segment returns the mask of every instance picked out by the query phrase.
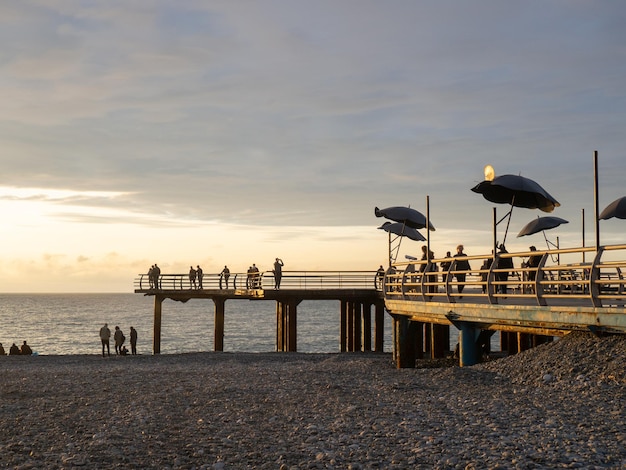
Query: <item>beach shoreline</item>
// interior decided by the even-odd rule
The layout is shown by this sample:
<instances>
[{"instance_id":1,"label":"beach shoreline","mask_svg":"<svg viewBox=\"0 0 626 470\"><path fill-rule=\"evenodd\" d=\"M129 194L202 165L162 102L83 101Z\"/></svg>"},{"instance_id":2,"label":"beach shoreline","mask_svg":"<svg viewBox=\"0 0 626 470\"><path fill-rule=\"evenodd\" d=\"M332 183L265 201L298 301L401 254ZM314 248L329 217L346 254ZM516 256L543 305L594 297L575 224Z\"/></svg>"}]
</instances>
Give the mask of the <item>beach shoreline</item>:
<instances>
[{"instance_id":1,"label":"beach shoreline","mask_svg":"<svg viewBox=\"0 0 626 470\"><path fill-rule=\"evenodd\" d=\"M0 447L1 468L152 468L209 469L270 468L274 469L319 468L621 468L626 464L626 418L624 414L626 383L626 338L596 338L590 335L575 335L510 357L471 367L426 368L425 362L415 369L396 369L390 353L219 353L211 352L102 358L98 355L70 355L0 358L1 395L0 422L4 437Z\"/></svg>"}]
</instances>

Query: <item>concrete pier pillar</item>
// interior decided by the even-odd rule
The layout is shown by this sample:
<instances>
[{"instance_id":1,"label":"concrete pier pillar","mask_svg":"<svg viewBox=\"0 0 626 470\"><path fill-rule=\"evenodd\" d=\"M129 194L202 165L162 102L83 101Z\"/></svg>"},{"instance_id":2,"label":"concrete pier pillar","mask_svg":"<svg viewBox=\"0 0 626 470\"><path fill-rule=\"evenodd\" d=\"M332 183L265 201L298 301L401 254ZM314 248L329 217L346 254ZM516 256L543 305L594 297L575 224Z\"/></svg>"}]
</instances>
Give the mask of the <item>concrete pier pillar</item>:
<instances>
[{"instance_id":1,"label":"concrete pier pillar","mask_svg":"<svg viewBox=\"0 0 626 470\"><path fill-rule=\"evenodd\" d=\"M480 363L480 349L477 341L481 330L468 323L463 322L459 322L455 325L460 331L459 364L461 367L474 365Z\"/></svg>"},{"instance_id":2,"label":"concrete pier pillar","mask_svg":"<svg viewBox=\"0 0 626 470\"><path fill-rule=\"evenodd\" d=\"M224 350L224 338L225 316L225 298L212 298L215 306L214 321L214 351L220 352Z\"/></svg>"},{"instance_id":3,"label":"concrete pier pillar","mask_svg":"<svg viewBox=\"0 0 626 470\"><path fill-rule=\"evenodd\" d=\"M165 298L159 295L155 295L154 300L154 314L153 337L153 354L160 354L161 350L161 334L162 312L162 303Z\"/></svg>"},{"instance_id":4,"label":"concrete pier pillar","mask_svg":"<svg viewBox=\"0 0 626 470\"><path fill-rule=\"evenodd\" d=\"M376 352L384 352L384 317L385 319L384 310L384 302L375 302L375 331L374 348Z\"/></svg>"},{"instance_id":5,"label":"concrete pier pillar","mask_svg":"<svg viewBox=\"0 0 626 470\"><path fill-rule=\"evenodd\" d=\"M411 321L403 316L394 316L392 321L394 332L394 352L396 367L401 368L414 368L416 357L416 335L418 334L420 323Z\"/></svg>"}]
</instances>

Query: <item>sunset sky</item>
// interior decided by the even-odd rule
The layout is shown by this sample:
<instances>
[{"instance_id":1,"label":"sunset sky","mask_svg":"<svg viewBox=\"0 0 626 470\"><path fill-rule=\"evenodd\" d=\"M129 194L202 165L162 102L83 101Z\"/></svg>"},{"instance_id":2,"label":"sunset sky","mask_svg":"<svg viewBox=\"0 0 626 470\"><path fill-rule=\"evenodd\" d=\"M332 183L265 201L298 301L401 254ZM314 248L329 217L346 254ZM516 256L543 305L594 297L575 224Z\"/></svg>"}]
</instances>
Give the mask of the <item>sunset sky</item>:
<instances>
[{"instance_id":1,"label":"sunset sky","mask_svg":"<svg viewBox=\"0 0 626 470\"><path fill-rule=\"evenodd\" d=\"M0 157L2 171L0 182L0 292L132 292L134 278L157 262L165 273L187 272L189 265L201 264L206 272L219 272L225 263L234 271L245 271L251 263L268 270L277 255L285 261L285 270L374 270L387 259L387 238L373 207L410 206L424 213L429 195L433 249L438 257L462 242L470 254L488 253L492 239L492 204L469 190L483 179L483 166L492 164L497 174L521 174L538 182L562 204L553 214L571 222L549 233L564 246L581 246L581 210L586 210L587 244L593 244L593 151L599 150L600 209L626 193L626 3L619 1L534 0L522 1L342 1L231 1L28 0L0 3ZM545 246L542 236L515 238L522 226L543 212L515 209L507 241L509 251ZM601 223L602 243L624 243L625 221L613 219ZM401 254L419 254L421 243L405 240Z\"/></svg>"}]
</instances>

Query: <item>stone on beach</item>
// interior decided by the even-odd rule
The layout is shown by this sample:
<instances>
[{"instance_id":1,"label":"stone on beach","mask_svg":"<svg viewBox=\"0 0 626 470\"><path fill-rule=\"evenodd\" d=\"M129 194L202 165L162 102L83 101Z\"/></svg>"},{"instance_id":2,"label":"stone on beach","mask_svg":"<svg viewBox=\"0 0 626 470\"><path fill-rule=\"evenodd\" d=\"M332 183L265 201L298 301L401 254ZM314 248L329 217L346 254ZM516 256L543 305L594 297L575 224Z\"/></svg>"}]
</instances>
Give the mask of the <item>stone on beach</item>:
<instances>
[{"instance_id":1,"label":"stone on beach","mask_svg":"<svg viewBox=\"0 0 626 470\"><path fill-rule=\"evenodd\" d=\"M626 336L601 338L577 333L514 356L471 367L428 368L428 361L418 361L417 369L396 369L389 354L210 353L104 358L96 356L44 356L24 358L0 358L0 426L4 434L0 446L0 468L178 468L182 469L301 468L619 468L626 466Z\"/></svg>"}]
</instances>

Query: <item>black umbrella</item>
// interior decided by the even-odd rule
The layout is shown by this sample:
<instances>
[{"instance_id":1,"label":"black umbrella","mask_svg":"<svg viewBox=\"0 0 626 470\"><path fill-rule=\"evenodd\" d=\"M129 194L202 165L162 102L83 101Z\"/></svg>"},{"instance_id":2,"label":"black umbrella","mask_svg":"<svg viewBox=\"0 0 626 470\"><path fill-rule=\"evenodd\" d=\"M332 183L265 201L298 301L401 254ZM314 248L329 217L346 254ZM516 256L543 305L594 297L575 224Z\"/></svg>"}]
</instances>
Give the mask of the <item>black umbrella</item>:
<instances>
[{"instance_id":1,"label":"black umbrella","mask_svg":"<svg viewBox=\"0 0 626 470\"><path fill-rule=\"evenodd\" d=\"M615 217L621 219L626 219L626 196L618 199L614 201L605 208L601 213L599 217L600 220L604 220L609 219Z\"/></svg>"},{"instance_id":2,"label":"black umbrella","mask_svg":"<svg viewBox=\"0 0 626 470\"><path fill-rule=\"evenodd\" d=\"M486 180L473 187L472 191L483 195L486 200L496 203L505 203L515 207L519 207L533 209L539 209L545 212L552 212L554 208L560 206L560 203L546 191L537 182L519 175L507 175L509 174L496 177L492 180Z\"/></svg>"},{"instance_id":3,"label":"black umbrella","mask_svg":"<svg viewBox=\"0 0 626 470\"><path fill-rule=\"evenodd\" d=\"M562 224L569 223L567 220L553 216L548 216L544 217L538 217L527 224L526 224L518 234L517 237L525 236L535 234L539 232L543 232L544 239L549 250L551 245L558 249L559 248L558 239L556 244L550 242L545 234L545 230L547 230L558 227Z\"/></svg>"},{"instance_id":4,"label":"black umbrella","mask_svg":"<svg viewBox=\"0 0 626 470\"><path fill-rule=\"evenodd\" d=\"M398 222L385 222L382 226L378 227L378 228L399 236L403 236L415 241L426 241L426 238L419 232L415 229L411 227L406 226L402 223Z\"/></svg>"},{"instance_id":5,"label":"black umbrella","mask_svg":"<svg viewBox=\"0 0 626 470\"><path fill-rule=\"evenodd\" d=\"M538 217L530 222L524 226L517 236L518 237L530 235L546 230L550 229L555 228L562 224L569 223L567 220L558 217L550 216L544 217Z\"/></svg>"},{"instance_id":6,"label":"black umbrella","mask_svg":"<svg viewBox=\"0 0 626 470\"><path fill-rule=\"evenodd\" d=\"M496 203L503 203L511 205L511 209L496 225L508 216L508 220L503 243L505 243L513 207L517 207L533 209L539 209L545 212L552 212L554 208L560 206L560 203L546 191L536 182L520 175L504 175L495 177L491 165L485 168L485 176L487 179L474 187L472 191L483 195L486 200ZM494 225L494 238L496 233Z\"/></svg>"},{"instance_id":7,"label":"black umbrella","mask_svg":"<svg viewBox=\"0 0 626 470\"><path fill-rule=\"evenodd\" d=\"M427 224L426 217L418 211L409 207L396 206L383 209L375 208L375 213L376 217L384 217L396 222L402 223L409 227L416 229L425 228ZM429 230L434 231L435 229L433 225L428 221Z\"/></svg>"}]
</instances>

